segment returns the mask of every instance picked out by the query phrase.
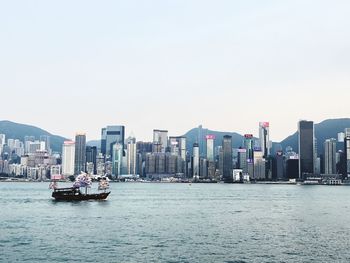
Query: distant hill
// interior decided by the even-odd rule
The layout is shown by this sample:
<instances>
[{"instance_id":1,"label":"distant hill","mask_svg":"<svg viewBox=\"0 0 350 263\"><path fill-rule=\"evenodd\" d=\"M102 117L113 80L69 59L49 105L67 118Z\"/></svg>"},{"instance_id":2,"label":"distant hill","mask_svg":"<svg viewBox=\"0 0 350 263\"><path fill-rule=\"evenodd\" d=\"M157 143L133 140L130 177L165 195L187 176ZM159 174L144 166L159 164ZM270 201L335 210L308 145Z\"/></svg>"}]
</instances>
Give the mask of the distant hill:
<instances>
[{"instance_id":1,"label":"distant hill","mask_svg":"<svg viewBox=\"0 0 350 263\"><path fill-rule=\"evenodd\" d=\"M17 123L5 120L4 121L0 121L0 134L5 134L6 136L6 140L9 139L18 139L22 141L24 141L24 137L27 136L34 136L38 141L41 135L46 135L50 136L50 146L53 151L57 152L61 152L63 143L66 139L60 136L54 135L40 128L33 126L22 124Z\"/></svg>"},{"instance_id":2,"label":"distant hill","mask_svg":"<svg viewBox=\"0 0 350 263\"><path fill-rule=\"evenodd\" d=\"M183 135L187 138L186 141L186 147L188 151L192 154L192 150L193 146L194 143L199 142L199 138L202 138L203 140L203 147L200 147L200 151L201 156L206 154L205 150L205 139L203 139L206 135L213 135L215 136L214 147L223 145L222 144L223 136L228 135L232 136L233 147L236 148L242 146L244 137L241 135L235 132L224 132L211 130L199 127L198 128L194 128L189 131L185 134Z\"/></svg>"},{"instance_id":3,"label":"distant hill","mask_svg":"<svg viewBox=\"0 0 350 263\"><path fill-rule=\"evenodd\" d=\"M324 140L331 138L337 138L337 133L344 132L345 128L350 128L350 118L343 118L341 119L329 119L322 122L318 124L315 124L315 136L317 139L318 150L318 154L324 154ZM283 140L280 144L284 151L287 146L291 146L295 152L298 152L298 132L297 132ZM341 148L341 144L338 143L338 150L342 149Z\"/></svg>"},{"instance_id":4,"label":"distant hill","mask_svg":"<svg viewBox=\"0 0 350 263\"><path fill-rule=\"evenodd\" d=\"M88 146L94 147L94 146L98 148L98 150L101 146L101 140L93 140L89 141L85 144Z\"/></svg>"}]
</instances>

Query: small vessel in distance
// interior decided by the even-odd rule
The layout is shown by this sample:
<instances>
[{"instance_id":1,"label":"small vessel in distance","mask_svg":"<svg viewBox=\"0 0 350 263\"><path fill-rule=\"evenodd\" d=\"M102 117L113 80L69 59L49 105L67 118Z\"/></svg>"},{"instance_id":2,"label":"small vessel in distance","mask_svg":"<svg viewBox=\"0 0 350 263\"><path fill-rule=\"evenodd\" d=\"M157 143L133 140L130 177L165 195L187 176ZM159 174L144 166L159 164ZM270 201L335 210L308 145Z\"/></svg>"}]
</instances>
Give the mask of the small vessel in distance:
<instances>
[{"instance_id":1,"label":"small vessel in distance","mask_svg":"<svg viewBox=\"0 0 350 263\"><path fill-rule=\"evenodd\" d=\"M107 198L110 193L106 191L109 187L108 178L104 177L100 178L98 190L104 191L100 193L87 193L87 189L91 187L92 182L90 177L85 173L81 173L76 179L72 187L64 188L57 188L57 181L54 180L50 185L50 188L53 189L52 196L55 200L60 201L72 201L95 200L103 200ZM85 194L80 190L81 188L85 188Z\"/></svg>"}]
</instances>

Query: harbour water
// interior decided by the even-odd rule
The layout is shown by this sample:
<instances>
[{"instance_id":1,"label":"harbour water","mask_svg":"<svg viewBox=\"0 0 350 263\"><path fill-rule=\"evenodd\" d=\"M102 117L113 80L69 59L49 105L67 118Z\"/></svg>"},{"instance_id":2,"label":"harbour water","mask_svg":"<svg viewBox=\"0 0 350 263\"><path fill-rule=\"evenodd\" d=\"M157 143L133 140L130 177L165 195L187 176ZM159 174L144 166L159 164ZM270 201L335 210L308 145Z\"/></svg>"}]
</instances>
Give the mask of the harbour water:
<instances>
[{"instance_id":1,"label":"harbour water","mask_svg":"<svg viewBox=\"0 0 350 263\"><path fill-rule=\"evenodd\" d=\"M350 187L278 185L179 184L149 183L111 183L111 194L107 201L53 202L47 183L0 183L0 262L231 262L350 262Z\"/></svg>"}]
</instances>

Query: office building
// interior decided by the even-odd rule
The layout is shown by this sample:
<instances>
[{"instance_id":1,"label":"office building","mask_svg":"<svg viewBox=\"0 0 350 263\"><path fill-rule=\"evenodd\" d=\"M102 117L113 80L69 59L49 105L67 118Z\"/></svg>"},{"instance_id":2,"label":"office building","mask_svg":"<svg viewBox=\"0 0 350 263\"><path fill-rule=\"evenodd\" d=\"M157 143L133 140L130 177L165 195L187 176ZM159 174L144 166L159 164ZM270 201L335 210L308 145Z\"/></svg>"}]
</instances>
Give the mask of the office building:
<instances>
[{"instance_id":1,"label":"office building","mask_svg":"<svg viewBox=\"0 0 350 263\"><path fill-rule=\"evenodd\" d=\"M120 144L122 147L122 152L124 156L124 149L125 131L125 127L120 125L111 125L101 129L101 153L105 155L106 159L111 159L112 157L113 149L113 145L116 144Z\"/></svg>"},{"instance_id":2,"label":"office building","mask_svg":"<svg viewBox=\"0 0 350 263\"><path fill-rule=\"evenodd\" d=\"M270 136L269 125L270 127L269 122L260 122L259 125L259 136L260 146L263 153L263 157L266 158L270 155L271 147L271 143L269 138Z\"/></svg>"},{"instance_id":3,"label":"office building","mask_svg":"<svg viewBox=\"0 0 350 263\"><path fill-rule=\"evenodd\" d=\"M153 130L153 143L156 144L160 144L161 150L161 152L165 152L168 146L168 131L166 130L162 130L157 129Z\"/></svg>"},{"instance_id":4,"label":"office building","mask_svg":"<svg viewBox=\"0 0 350 263\"><path fill-rule=\"evenodd\" d=\"M325 152L324 157L324 173L327 174L335 174L336 172L336 143L337 143L336 139L332 138L331 139L327 139L324 143L324 148Z\"/></svg>"},{"instance_id":5,"label":"office building","mask_svg":"<svg viewBox=\"0 0 350 263\"><path fill-rule=\"evenodd\" d=\"M200 162L199 145L198 143L194 143L193 146L193 152L192 169L192 173L193 179L199 179L200 170L199 169Z\"/></svg>"},{"instance_id":6,"label":"office building","mask_svg":"<svg viewBox=\"0 0 350 263\"><path fill-rule=\"evenodd\" d=\"M350 176L350 128L346 128L345 131L344 147L345 161L345 169L344 178L349 178Z\"/></svg>"},{"instance_id":7,"label":"office building","mask_svg":"<svg viewBox=\"0 0 350 263\"><path fill-rule=\"evenodd\" d=\"M223 165L222 169L222 173L224 182L230 183L233 182L233 178L232 171L233 168L232 163L232 154L233 156L232 149L232 136L226 135L223 137L222 150L222 154L223 154L222 158L223 162L222 165Z\"/></svg>"},{"instance_id":8,"label":"office building","mask_svg":"<svg viewBox=\"0 0 350 263\"><path fill-rule=\"evenodd\" d=\"M84 133L77 133L75 137L75 175L77 175L81 173L86 171L86 134Z\"/></svg>"},{"instance_id":9,"label":"office building","mask_svg":"<svg viewBox=\"0 0 350 263\"><path fill-rule=\"evenodd\" d=\"M93 146L86 146L86 163L89 163L93 165L93 170L92 168L93 174L97 174L97 147Z\"/></svg>"},{"instance_id":10,"label":"office building","mask_svg":"<svg viewBox=\"0 0 350 263\"><path fill-rule=\"evenodd\" d=\"M244 146L246 150L247 160L253 160L254 144L254 139L253 134L245 134L244 137Z\"/></svg>"},{"instance_id":11,"label":"office building","mask_svg":"<svg viewBox=\"0 0 350 263\"><path fill-rule=\"evenodd\" d=\"M299 177L300 179L304 179L307 174L313 174L314 172L314 123L311 121L307 121L303 120L298 123L298 135L299 157Z\"/></svg>"},{"instance_id":12,"label":"office building","mask_svg":"<svg viewBox=\"0 0 350 263\"><path fill-rule=\"evenodd\" d=\"M137 168L136 166L137 162L136 158L137 154L136 147L136 139L134 138L129 137L127 140L127 174L131 175L135 175L137 174L136 170Z\"/></svg>"},{"instance_id":13,"label":"office building","mask_svg":"<svg viewBox=\"0 0 350 263\"><path fill-rule=\"evenodd\" d=\"M214 160L214 144L215 136L213 135L207 135L206 138L206 159L210 162L214 162L215 158Z\"/></svg>"},{"instance_id":14,"label":"office building","mask_svg":"<svg viewBox=\"0 0 350 263\"><path fill-rule=\"evenodd\" d=\"M75 160L75 143L72 141L65 141L62 147L62 174L66 177L74 175L75 169L74 170Z\"/></svg>"}]
</instances>

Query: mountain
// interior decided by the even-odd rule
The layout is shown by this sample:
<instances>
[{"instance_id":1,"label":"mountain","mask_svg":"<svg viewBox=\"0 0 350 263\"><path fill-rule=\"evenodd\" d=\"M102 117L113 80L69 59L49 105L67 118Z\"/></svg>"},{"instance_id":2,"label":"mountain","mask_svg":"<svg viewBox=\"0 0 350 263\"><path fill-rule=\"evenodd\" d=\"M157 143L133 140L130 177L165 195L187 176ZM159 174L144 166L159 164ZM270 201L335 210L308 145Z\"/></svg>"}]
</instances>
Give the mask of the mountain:
<instances>
[{"instance_id":1,"label":"mountain","mask_svg":"<svg viewBox=\"0 0 350 263\"><path fill-rule=\"evenodd\" d=\"M214 147L223 145L222 144L223 136L228 135L232 136L233 147L236 148L242 146L243 141L244 137L241 135L237 133L233 132L223 132L206 129L199 126L198 128L194 128L189 131L185 134L183 136L187 137L186 142L186 147L188 151L192 154L192 150L193 146L194 143L199 142L199 138L203 138L203 142L205 145L205 139L204 139L206 135L214 135L215 137L214 143ZM202 148L200 145L200 153L201 155L205 155L205 146L204 144Z\"/></svg>"},{"instance_id":2,"label":"mountain","mask_svg":"<svg viewBox=\"0 0 350 263\"><path fill-rule=\"evenodd\" d=\"M99 149L101 146L101 140L93 140L86 142L86 144L87 146L96 147Z\"/></svg>"},{"instance_id":3,"label":"mountain","mask_svg":"<svg viewBox=\"0 0 350 263\"><path fill-rule=\"evenodd\" d=\"M322 122L318 124L315 124L315 135L317 142L318 154L324 154L324 140L331 138L337 138L337 133L344 132L345 128L350 128L350 118L342 118L340 119L329 119ZM298 132L297 132L283 140L280 144L284 151L287 146L291 146L294 151L298 152ZM337 146L338 150L342 150L342 144L339 142Z\"/></svg>"},{"instance_id":4,"label":"mountain","mask_svg":"<svg viewBox=\"0 0 350 263\"><path fill-rule=\"evenodd\" d=\"M33 136L37 139L39 140L41 135L46 135L50 136L50 143L51 149L55 152L61 152L63 142L68 139L66 139L60 136L54 135L40 128L34 126L22 124L17 123L5 120L4 121L0 121L0 134L5 134L6 136L6 140L9 139L18 139L22 141L24 141L24 137L27 136Z\"/></svg>"}]
</instances>

